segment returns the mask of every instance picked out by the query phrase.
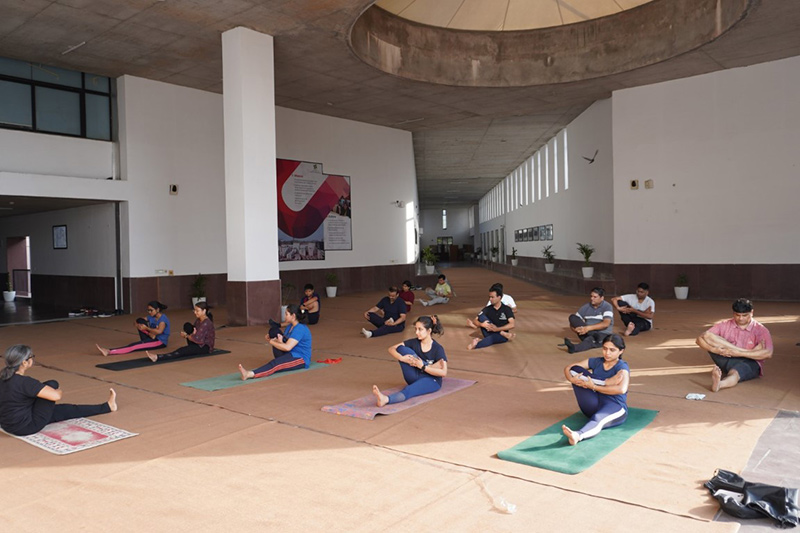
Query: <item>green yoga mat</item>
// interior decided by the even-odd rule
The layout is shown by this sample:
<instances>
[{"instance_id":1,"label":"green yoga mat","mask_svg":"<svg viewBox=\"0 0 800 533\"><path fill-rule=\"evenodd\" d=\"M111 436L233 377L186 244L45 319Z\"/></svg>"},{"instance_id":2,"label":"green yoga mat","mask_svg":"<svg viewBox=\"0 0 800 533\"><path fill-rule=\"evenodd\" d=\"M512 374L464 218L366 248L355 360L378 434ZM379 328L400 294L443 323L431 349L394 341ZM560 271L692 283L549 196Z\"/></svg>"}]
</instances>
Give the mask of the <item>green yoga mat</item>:
<instances>
[{"instance_id":1,"label":"green yoga mat","mask_svg":"<svg viewBox=\"0 0 800 533\"><path fill-rule=\"evenodd\" d=\"M564 424L573 430L581 428L588 420L586 416L579 412L549 427L511 448L498 452L497 456L501 459L568 474L580 473L593 465L653 421L658 412L645 409L629 408L628 418L622 425L603 430L595 437L582 441L571 447L561 428Z\"/></svg>"},{"instance_id":2,"label":"green yoga mat","mask_svg":"<svg viewBox=\"0 0 800 533\"><path fill-rule=\"evenodd\" d=\"M266 377L255 379L242 380L240 372L189 382L180 383L181 385L207 391L213 391L231 388L239 386L261 382L265 380L273 379L293 375L320 368L328 367L329 365L315 362L311 362L309 368L303 368L295 370L276 373Z\"/></svg>"}]
</instances>

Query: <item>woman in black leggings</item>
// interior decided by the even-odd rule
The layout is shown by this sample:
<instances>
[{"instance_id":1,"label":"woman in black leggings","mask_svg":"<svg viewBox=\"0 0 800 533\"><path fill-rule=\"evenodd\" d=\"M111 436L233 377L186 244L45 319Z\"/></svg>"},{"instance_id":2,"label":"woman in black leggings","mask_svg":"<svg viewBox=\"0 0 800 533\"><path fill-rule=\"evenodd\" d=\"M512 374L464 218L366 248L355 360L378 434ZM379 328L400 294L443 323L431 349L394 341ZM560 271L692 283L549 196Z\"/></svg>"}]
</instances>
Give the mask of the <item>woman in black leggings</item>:
<instances>
[{"instance_id":1,"label":"woman in black leggings","mask_svg":"<svg viewBox=\"0 0 800 533\"><path fill-rule=\"evenodd\" d=\"M14 345L7 349L4 356L5 367L0 374L0 427L7 432L19 436L31 435L40 431L49 423L113 412L117 410L115 390L111 388L107 402L95 405L56 404L62 398L62 392L57 381L50 380L43 383L24 374L34 365L34 355L30 347L25 345Z\"/></svg>"}]
</instances>

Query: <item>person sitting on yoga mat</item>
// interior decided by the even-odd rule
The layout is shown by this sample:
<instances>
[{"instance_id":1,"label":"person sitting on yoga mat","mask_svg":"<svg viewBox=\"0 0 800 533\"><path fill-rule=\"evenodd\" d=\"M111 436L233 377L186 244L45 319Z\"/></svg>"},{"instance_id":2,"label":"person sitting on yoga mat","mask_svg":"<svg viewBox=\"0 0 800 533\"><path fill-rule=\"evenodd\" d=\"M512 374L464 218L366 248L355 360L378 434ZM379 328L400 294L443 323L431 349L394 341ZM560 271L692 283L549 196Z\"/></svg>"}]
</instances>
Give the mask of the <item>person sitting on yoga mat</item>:
<instances>
[{"instance_id":1,"label":"person sitting on yoga mat","mask_svg":"<svg viewBox=\"0 0 800 533\"><path fill-rule=\"evenodd\" d=\"M625 348L625 342L619 334L611 334L604 338L602 344L602 357L589 358L566 366L564 370L565 376L572 385L579 407L590 420L579 430L573 430L563 425L562 430L571 445L595 436L603 429L620 425L626 421L628 412L627 400L630 372L628 365L622 358Z\"/></svg>"},{"instance_id":2,"label":"person sitting on yoga mat","mask_svg":"<svg viewBox=\"0 0 800 533\"><path fill-rule=\"evenodd\" d=\"M63 393L57 381L49 380L43 383L24 374L34 365L34 354L28 345L15 345L8 348L4 355L5 367L0 374L0 427L8 433L19 436L31 435L40 431L49 423L113 412L117 410L116 394L113 388L110 389L108 400L104 403L96 405L57 404Z\"/></svg>"},{"instance_id":3,"label":"person sitting on yoga mat","mask_svg":"<svg viewBox=\"0 0 800 533\"><path fill-rule=\"evenodd\" d=\"M400 333L405 329L406 313L406 302L398 297L399 291L395 285L388 288L388 295L380 300L376 305L369 309L364 313L364 317L378 329L373 330L369 330L362 328L361 333L367 338L376 337L392 333Z\"/></svg>"},{"instance_id":4,"label":"person sitting on yoga mat","mask_svg":"<svg viewBox=\"0 0 800 533\"><path fill-rule=\"evenodd\" d=\"M147 355L153 362L192 355L209 354L213 351L215 342L215 328L213 322L213 316L210 310L210 306L204 301L200 301L194 307L194 312L196 319L193 325L189 323L185 323L181 332L181 336L186 339L187 345L169 353L161 354L154 354L147 351Z\"/></svg>"},{"instance_id":5,"label":"person sitting on yoga mat","mask_svg":"<svg viewBox=\"0 0 800 533\"><path fill-rule=\"evenodd\" d=\"M442 334L443 328L436 315L419 317L414 324L416 338L407 340L389 348L389 353L398 360L407 386L399 392L387 396L382 393L376 384L372 386L378 408L393 403L399 403L414 397L435 392L441 388L443 378L447 373L447 358L443 347L431 337L433 333Z\"/></svg>"},{"instance_id":6,"label":"person sitting on yoga mat","mask_svg":"<svg viewBox=\"0 0 800 533\"><path fill-rule=\"evenodd\" d=\"M150 350L166 348L170 334L170 321L163 311L167 309L167 306L157 301L152 301L147 304L147 317L136 318L135 325L139 333L140 340L123 347L108 349L101 347L97 343L96 346L103 356L127 354L137 351Z\"/></svg>"},{"instance_id":7,"label":"person sitting on yoga mat","mask_svg":"<svg viewBox=\"0 0 800 533\"><path fill-rule=\"evenodd\" d=\"M308 312L293 303L287 307L285 314L285 320L288 324L285 333L273 326L266 337L272 347L274 359L268 363L251 371L247 370L240 364L239 369L243 380L265 377L275 373L300 369L309 367L311 362L312 348L312 337L309 329L304 323L307 318Z\"/></svg>"},{"instance_id":8,"label":"person sitting on yoga mat","mask_svg":"<svg viewBox=\"0 0 800 533\"><path fill-rule=\"evenodd\" d=\"M320 318L320 298L319 294L315 292L313 284L308 283L304 287L304 297L301 299L300 308L307 312L307 321L310 326L318 323Z\"/></svg>"},{"instance_id":9,"label":"person sitting on yoga mat","mask_svg":"<svg viewBox=\"0 0 800 533\"><path fill-rule=\"evenodd\" d=\"M503 291L497 283L490 287L489 294L489 304L477 316L475 322L480 328L483 339L475 338L466 348L470 350L484 348L494 344L506 343L517 335L512 331L515 326L514 314L510 307L502 303Z\"/></svg>"}]
</instances>

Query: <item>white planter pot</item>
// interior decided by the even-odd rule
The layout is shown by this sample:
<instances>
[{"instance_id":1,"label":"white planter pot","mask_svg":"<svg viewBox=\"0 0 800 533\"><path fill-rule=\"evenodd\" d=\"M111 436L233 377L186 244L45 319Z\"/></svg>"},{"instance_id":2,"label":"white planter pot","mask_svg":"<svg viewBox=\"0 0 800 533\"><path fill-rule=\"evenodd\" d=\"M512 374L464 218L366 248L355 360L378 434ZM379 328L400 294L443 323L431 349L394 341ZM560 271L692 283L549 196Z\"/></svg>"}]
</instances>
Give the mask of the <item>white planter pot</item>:
<instances>
[{"instance_id":1,"label":"white planter pot","mask_svg":"<svg viewBox=\"0 0 800 533\"><path fill-rule=\"evenodd\" d=\"M196 306L198 302L204 302L206 301L206 297L192 297L192 307Z\"/></svg>"},{"instance_id":2,"label":"white planter pot","mask_svg":"<svg viewBox=\"0 0 800 533\"><path fill-rule=\"evenodd\" d=\"M554 263L545 263L545 268L546 272L551 273L554 271Z\"/></svg>"},{"instance_id":3,"label":"white planter pot","mask_svg":"<svg viewBox=\"0 0 800 533\"><path fill-rule=\"evenodd\" d=\"M332 298L336 297L337 291L337 287L335 286L328 286L327 285L326 290L327 297Z\"/></svg>"},{"instance_id":4,"label":"white planter pot","mask_svg":"<svg viewBox=\"0 0 800 533\"><path fill-rule=\"evenodd\" d=\"M434 274L435 270L435 265L430 265L426 264L425 267L426 273L429 274Z\"/></svg>"},{"instance_id":5,"label":"white planter pot","mask_svg":"<svg viewBox=\"0 0 800 533\"><path fill-rule=\"evenodd\" d=\"M676 299L682 300L686 300L688 297L689 287L676 287L678 286L674 287L674 291Z\"/></svg>"},{"instance_id":6,"label":"white planter pot","mask_svg":"<svg viewBox=\"0 0 800 533\"><path fill-rule=\"evenodd\" d=\"M491 257L491 259L493 262L497 262L497 255L495 254L494 253Z\"/></svg>"},{"instance_id":7,"label":"white planter pot","mask_svg":"<svg viewBox=\"0 0 800 533\"><path fill-rule=\"evenodd\" d=\"M591 278L593 275L594 271L594 267L582 267L582 271L584 279L585 278Z\"/></svg>"},{"instance_id":8,"label":"white planter pot","mask_svg":"<svg viewBox=\"0 0 800 533\"><path fill-rule=\"evenodd\" d=\"M511 265L513 266L517 266L518 264L518 259L511 259Z\"/></svg>"},{"instance_id":9,"label":"white planter pot","mask_svg":"<svg viewBox=\"0 0 800 533\"><path fill-rule=\"evenodd\" d=\"M282 322L284 319L286 311L288 307L288 305L281 305L280 312L280 320L278 321Z\"/></svg>"},{"instance_id":10,"label":"white planter pot","mask_svg":"<svg viewBox=\"0 0 800 533\"><path fill-rule=\"evenodd\" d=\"M3 291L3 297L5 302L13 302L15 299L16 295L16 291Z\"/></svg>"}]
</instances>

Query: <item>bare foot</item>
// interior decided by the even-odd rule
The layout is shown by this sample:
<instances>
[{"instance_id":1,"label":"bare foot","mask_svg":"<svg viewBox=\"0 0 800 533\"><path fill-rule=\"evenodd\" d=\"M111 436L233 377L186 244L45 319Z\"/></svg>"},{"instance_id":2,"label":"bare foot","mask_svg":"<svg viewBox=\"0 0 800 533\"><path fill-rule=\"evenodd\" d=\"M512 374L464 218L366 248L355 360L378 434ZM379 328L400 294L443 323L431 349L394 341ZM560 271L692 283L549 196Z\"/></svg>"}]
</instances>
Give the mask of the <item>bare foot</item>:
<instances>
[{"instance_id":1,"label":"bare foot","mask_svg":"<svg viewBox=\"0 0 800 533\"><path fill-rule=\"evenodd\" d=\"M157 358L157 354L153 354L148 351L146 351L146 354L149 359L153 362L157 362L158 356Z\"/></svg>"},{"instance_id":2,"label":"bare foot","mask_svg":"<svg viewBox=\"0 0 800 533\"><path fill-rule=\"evenodd\" d=\"M377 385L373 385L372 391L376 398L376 405L379 407L383 407L388 403L389 399L386 395L382 394Z\"/></svg>"},{"instance_id":3,"label":"bare foot","mask_svg":"<svg viewBox=\"0 0 800 533\"><path fill-rule=\"evenodd\" d=\"M109 350L101 347L97 343L96 345L97 348L103 356L108 356L109 354Z\"/></svg>"},{"instance_id":4,"label":"bare foot","mask_svg":"<svg viewBox=\"0 0 800 533\"><path fill-rule=\"evenodd\" d=\"M634 330L636 326L632 321L631 323L629 323L624 333L622 334L625 336L630 336L631 334Z\"/></svg>"},{"instance_id":5,"label":"bare foot","mask_svg":"<svg viewBox=\"0 0 800 533\"><path fill-rule=\"evenodd\" d=\"M114 389L110 387L109 391L110 390L109 398L107 402L110 408L111 412L113 412L117 411L118 407L116 401L116 393Z\"/></svg>"},{"instance_id":6,"label":"bare foot","mask_svg":"<svg viewBox=\"0 0 800 533\"><path fill-rule=\"evenodd\" d=\"M516 334L512 332L501 331L500 334L504 337L509 341L513 340L516 336Z\"/></svg>"},{"instance_id":7,"label":"bare foot","mask_svg":"<svg viewBox=\"0 0 800 533\"><path fill-rule=\"evenodd\" d=\"M473 339L471 343L467 347L468 350L472 350L473 349L476 347L480 340L480 339L475 338L477 339Z\"/></svg>"},{"instance_id":8,"label":"bare foot","mask_svg":"<svg viewBox=\"0 0 800 533\"><path fill-rule=\"evenodd\" d=\"M471 319L467 319L467 326L471 327L473 329L478 329L478 327Z\"/></svg>"},{"instance_id":9,"label":"bare foot","mask_svg":"<svg viewBox=\"0 0 800 533\"><path fill-rule=\"evenodd\" d=\"M246 370L240 363L238 366L243 381L254 377L254 372Z\"/></svg>"},{"instance_id":10,"label":"bare foot","mask_svg":"<svg viewBox=\"0 0 800 533\"><path fill-rule=\"evenodd\" d=\"M576 445L580 440L580 436L565 425L562 425L562 430L564 435L568 437L569 443L572 446Z\"/></svg>"},{"instance_id":11,"label":"bare foot","mask_svg":"<svg viewBox=\"0 0 800 533\"><path fill-rule=\"evenodd\" d=\"M720 382L722 378L722 373L720 368L715 365L713 369L711 375L712 379L711 392L718 392L720 388Z\"/></svg>"}]
</instances>

